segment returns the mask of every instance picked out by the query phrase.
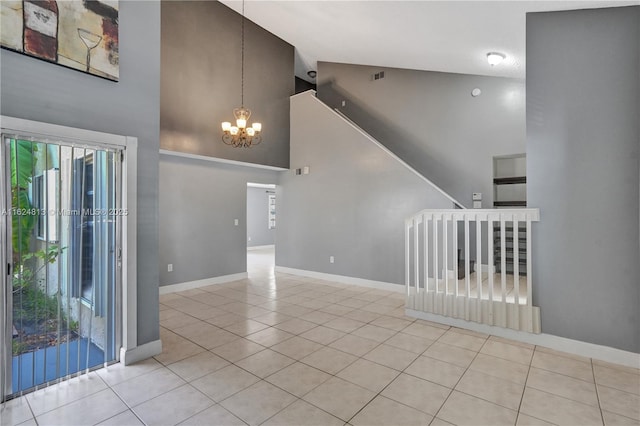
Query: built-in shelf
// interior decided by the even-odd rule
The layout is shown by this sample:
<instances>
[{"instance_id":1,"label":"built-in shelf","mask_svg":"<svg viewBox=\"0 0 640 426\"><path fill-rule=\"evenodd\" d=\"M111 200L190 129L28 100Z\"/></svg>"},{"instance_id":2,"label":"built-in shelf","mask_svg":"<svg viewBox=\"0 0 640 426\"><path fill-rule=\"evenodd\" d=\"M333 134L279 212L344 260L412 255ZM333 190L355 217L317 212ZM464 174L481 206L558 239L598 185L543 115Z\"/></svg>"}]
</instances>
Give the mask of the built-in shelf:
<instances>
[{"instance_id":1,"label":"built-in shelf","mask_svg":"<svg viewBox=\"0 0 640 426\"><path fill-rule=\"evenodd\" d=\"M510 201L494 201L494 207L525 207L527 206L527 202L522 200L512 200Z\"/></svg>"},{"instance_id":2,"label":"built-in shelf","mask_svg":"<svg viewBox=\"0 0 640 426\"><path fill-rule=\"evenodd\" d=\"M526 184L526 176L513 176L515 177L510 177L494 178L494 184L496 185L517 184Z\"/></svg>"}]
</instances>

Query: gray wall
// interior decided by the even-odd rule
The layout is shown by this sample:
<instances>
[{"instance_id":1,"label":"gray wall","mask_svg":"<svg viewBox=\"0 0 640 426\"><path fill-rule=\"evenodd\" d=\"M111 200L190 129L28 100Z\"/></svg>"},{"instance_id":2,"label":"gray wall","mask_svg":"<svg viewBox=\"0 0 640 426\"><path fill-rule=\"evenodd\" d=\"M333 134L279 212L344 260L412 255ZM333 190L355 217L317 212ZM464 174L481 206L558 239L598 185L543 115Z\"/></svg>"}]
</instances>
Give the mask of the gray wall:
<instances>
[{"instance_id":1,"label":"gray wall","mask_svg":"<svg viewBox=\"0 0 640 426\"><path fill-rule=\"evenodd\" d=\"M318 66L318 97L333 107L338 107L356 123L429 179L467 207L472 207L472 192L483 192L483 208L492 208L493 185L492 180L493 156L525 153L525 103L524 82L520 80L490 77L320 62ZM373 81L371 75L385 70L385 79ZM482 90L481 96L473 98L470 92L477 87ZM346 100L346 107L341 107L341 100Z\"/></svg>"},{"instance_id":2,"label":"gray wall","mask_svg":"<svg viewBox=\"0 0 640 426\"><path fill-rule=\"evenodd\" d=\"M294 171L283 172L277 191L278 209L276 265L340 275L400 284L404 282L404 219L424 208L452 208L452 202L379 148L307 92L291 99L291 168L310 167L310 175L295 175ZM335 256L335 264L329 263L329 256Z\"/></svg>"},{"instance_id":3,"label":"gray wall","mask_svg":"<svg viewBox=\"0 0 640 426\"><path fill-rule=\"evenodd\" d=\"M160 157L160 228L160 286L246 272L247 224L247 183L277 183L280 172L164 155ZM173 272L167 272L168 263L173 264ZM239 225L234 227L234 219L239 219Z\"/></svg>"},{"instance_id":4,"label":"gray wall","mask_svg":"<svg viewBox=\"0 0 640 426\"><path fill-rule=\"evenodd\" d=\"M540 306L543 332L640 353L639 183L640 107L640 7L527 14L527 160L529 205L540 208L541 222L534 226L534 304Z\"/></svg>"},{"instance_id":5,"label":"gray wall","mask_svg":"<svg viewBox=\"0 0 640 426\"><path fill-rule=\"evenodd\" d=\"M221 121L233 121L232 110L241 106L241 16L217 1L163 1L162 5L161 148L169 150L282 167L289 167L289 96L294 93L294 47L249 21L245 21L245 65L244 94L245 106L253 111L250 122L258 121L263 124L263 143L249 150L227 146L221 142Z\"/></svg>"},{"instance_id":6,"label":"gray wall","mask_svg":"<svg viewBox=\"0 0 640 426\"><path fill-rule=\"evenodd\" d=\"M0 113L9 116L91 130L137 137L139 142L138 167L138 345L159 339L158 300L158 174L160 75L160 3L155 1L120 1L119 37L120 41L120 82L113 82L5 50L0 50L1 90Z\"/></svg>"},{"instance_id":7,"label":"gray wall","mask_svg":"<svg viewBox=\"0 0 640 426\"><path fill-rule=\"evenodd\" d=\"M267 189L263 188L247 187L247 246L250 247L262 246L275 244L275 229L269 229L269 212L268 208L269 198L268 200L269 193L275 194L275 189Z\"/></svg>"}]
</instances>

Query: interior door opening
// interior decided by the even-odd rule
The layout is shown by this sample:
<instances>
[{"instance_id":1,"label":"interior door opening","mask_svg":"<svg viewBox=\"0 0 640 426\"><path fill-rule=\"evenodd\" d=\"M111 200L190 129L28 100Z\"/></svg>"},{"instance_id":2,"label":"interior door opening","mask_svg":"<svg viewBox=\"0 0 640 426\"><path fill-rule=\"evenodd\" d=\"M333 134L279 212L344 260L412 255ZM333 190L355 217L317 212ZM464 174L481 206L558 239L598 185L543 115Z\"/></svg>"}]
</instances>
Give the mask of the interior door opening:
<instances>
[{"instance_id":1,"label":"interior door opening","mask_svg":"<svg viewBox=\"0 0 640 426\"><path fill-rule=\"evenodd\" d=\"M249 278L256 276L263 276L266 271L269 277L275 277L275 253L277 216L276 215L276 184L247 183L247 271Z\"/></svg>"}]
</instances>

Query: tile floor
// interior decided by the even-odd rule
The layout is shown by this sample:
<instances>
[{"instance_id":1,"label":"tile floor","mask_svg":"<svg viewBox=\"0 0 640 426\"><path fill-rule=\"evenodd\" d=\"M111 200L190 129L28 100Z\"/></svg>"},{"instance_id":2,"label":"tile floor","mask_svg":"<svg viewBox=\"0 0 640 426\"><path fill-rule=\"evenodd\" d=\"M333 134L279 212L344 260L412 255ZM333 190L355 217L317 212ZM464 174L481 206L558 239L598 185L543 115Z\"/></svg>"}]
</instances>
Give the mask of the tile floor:
<instances>
[{"instance_id":1,"label":"tile floor","mask_svg":"<svg viewBox=\"0 0 640 426\"><path fill-rule=\"evenodd\" d=\"M563 425L640 424L640 370L634 369L405 317L402 294L274 273L270 252L250 251L250 279L161 296L160 315L164 352L156 357L125 368L118 364L12 400L2 406L0 425L143 425L439 425Z\"/></svg>"}]
</instances>

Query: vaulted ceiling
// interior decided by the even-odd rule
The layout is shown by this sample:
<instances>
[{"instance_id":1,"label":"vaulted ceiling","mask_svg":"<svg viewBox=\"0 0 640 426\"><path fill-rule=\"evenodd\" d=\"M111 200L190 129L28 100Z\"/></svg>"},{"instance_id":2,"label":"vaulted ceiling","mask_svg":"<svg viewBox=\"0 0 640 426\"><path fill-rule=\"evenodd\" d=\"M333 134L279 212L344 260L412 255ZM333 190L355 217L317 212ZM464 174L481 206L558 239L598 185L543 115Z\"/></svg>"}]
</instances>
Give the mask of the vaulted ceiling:
<instances>
[{"instance_id":1,"label":"vaulted ceiling","mask_svg":"<svg viewBox=\"0 0 640 426\"><path fill-rule=\"evenodd\" d=\"M245 2L246 17L294 46L296 50L296 75L308 80L307 71L316 69L317 61L325 61L472 74L521 78L525 77L526 12L535 12L639 5L640 1L367 1L260 1ZM506 61L493 67L487 63L486 52L497 51L506 55ZM234 0L221 0L224 4L241 13L242 2Z\"/></svg>"}]
</instances>

